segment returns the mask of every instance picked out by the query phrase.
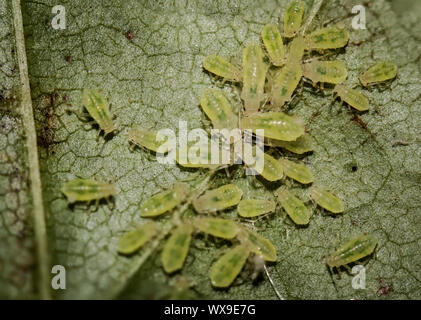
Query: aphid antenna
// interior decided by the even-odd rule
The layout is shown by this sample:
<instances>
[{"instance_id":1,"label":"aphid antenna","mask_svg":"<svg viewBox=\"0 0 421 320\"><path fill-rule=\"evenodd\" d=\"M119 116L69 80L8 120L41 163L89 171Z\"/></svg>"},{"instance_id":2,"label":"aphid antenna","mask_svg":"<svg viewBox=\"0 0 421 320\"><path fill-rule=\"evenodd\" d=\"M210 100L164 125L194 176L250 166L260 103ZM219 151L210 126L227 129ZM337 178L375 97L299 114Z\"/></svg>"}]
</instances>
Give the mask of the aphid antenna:
<instances>
[{"instance_id":1,"label":"aphid antenna","mask_svg":"<svg viewBox=\"0 0 421 320\"><path fill-rule=\"evenodd\" d=\"M307 28L310 26L313 20L317 14L321 7L323 3L323 0L315 0L312 8L311 11L308 16L307 19L306 23L304 25L301 30L301 35L304 36Z\"/></svg>"},{"instance_id":2,"label":"aphid antenna","mask_svg":"<svg viewBox=\"0 0 421 320\"><path fill-rule=\"evenodd\" d=\"M264 270L267 277L275 293L279 299L280 300L285 300L284 298L279 292L276 287L272 278L267 269L266 264L264 264Z\"/></svg>"}]
</instances>

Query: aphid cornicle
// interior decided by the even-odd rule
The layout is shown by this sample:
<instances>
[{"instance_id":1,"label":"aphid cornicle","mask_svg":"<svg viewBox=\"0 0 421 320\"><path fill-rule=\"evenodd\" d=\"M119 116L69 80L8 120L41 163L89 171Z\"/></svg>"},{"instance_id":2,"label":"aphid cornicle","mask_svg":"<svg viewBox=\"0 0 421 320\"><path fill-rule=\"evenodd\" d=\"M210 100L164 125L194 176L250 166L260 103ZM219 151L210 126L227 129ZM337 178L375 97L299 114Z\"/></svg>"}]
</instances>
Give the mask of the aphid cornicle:
<instances>
[{"instance_id":1,"label":"aphid cornicle","mask_svg":"<svg viewBox=\"0 0 421 320\"><path fill-rule=\"evenodd\" d=\"M337 84L334 88L333 92L337 94L340 98L342 100L358 111L365 111L369 109L369 102L367 98L360 92L356 90L340 84Z\"/></svg>"},{"instance_id":2,"label":"aphid cornicle","mask_svg":"<svg viewBox=\"0 0 421 320\"><path fill-rule=\"evenodd\" d=\"M304 12L306 7L302 1L298 0L292 0L289 4L284 15L284 36L288 38L294 37L301 26Z\"/></svg>"},{"instance_id":3,"label":"aphid cornicle","mask_svg":"<svg viewBox=\"0 0 421 320\"><path fill-rule=\"evenodd\" d=\"M198 213L214 212L218 211L237 205L241 199L243 193L240 188L233 184L227 184L215 189L206 191L204 194L192 201L195 209Z\"/></svg>"},{"instance_id":4,"label":"aphid cornicle","mask_svg":"<svg viewBox=\"0 0 421 320\"><path fill-rule=\"evenodd\" d=\"M362 74L359 77L361 84L366 87L366 86L375 84L389 80L395 78L397 74L397 68L396 64L389 62L380 62L370 68Z\"/></svg>"},{"instance_id":5,"label":"aphid cornicle","mask_svg":"<svg viewBox=\"0 0 421 320\"><path fill-rule=\"evenodd\" d=\"M115 189L113 184L108 183L100 182L90 179L80 179L79 178L66 182L63 186L61 190L67 197L68 201L72 203L78 201L89 201L98 200L112 196L115 194Z\"/></svg>"},{"instance_id":6,"label":"aphid cornicle","mask_svg":"<svg viewBox=\"0 0 421 320\"><path fill-rule=\"evenodd\" d=\"M194 227L203 232L211 235L217 237L227 239L232 239L236 236L239 231L239 226L233 221L225 219L220 218L206 217L202 217L194 220Z\"/></svg>"},{"instance_id":7,"label":"aphid cornicle","mask_svg":"<svg viewBox=\"0 0 421 320\"><path fill-rule=\"evenodd\" d=\"M100 129L104 131L106 135L112 132L117 128L112 121L113 117L110 111L108 103L101 93L99 91L91 89L84 89L82 93L82 102L89 114L95 121L99 125Z\"/></svg>"},{"instance_id":8,"label":"aphid cornicle","mask_svg":"<svg viewBox=\"0 0 421 320\"><path fill-rule=\"evenodd\" d=\"M292 141L284 141L272 139L268 139L267 138L266 143L272 146L279 147L283 148L291 152L298 154L303 154L307 152L313 151L313 147L311 139L309 135L307 134L303 134L303 135L297 138L296 140Z\"/></svg>"},{"instance_id":9,"label":"aphid cornicle","mask_svg":"<svg viewBox=\"0 0 421 320\"><path fill-rule=\"evenodd\" d=\"M242 244L230 249L215 262L212 266L210 270L210 276L211 282L214 287L229 287L241 271L250 253L249 249L246 245Z\"/></svg>"},{"instance_id":10,"label":"aphid cornicle","mask_svg":"<svg viewBox=\"0 0 421 320\"><path fill-rule=\"evenodd\" d=\"M308 184L313 182L314 181L314 177L312 171L305 166L305 165L288 160L283 158L284 159L280 159L283 169L285 175L303 184Z\"/></svg>"},{"instance_id":11,"label":"aphid cornicle","mask_svg":"<svg viewBox=\"0 0 421 320\"><path fill-rule=\"evenodd\" d=\"M190 245L191 239L191 235L193 231L193 227L188 223L182 223L173 231L165 244L161 254L161 261L164 269L167 273L171 273L178 270L182 268L185 260L187 256Z\"/></svg>"},{"instance_id":12,"label":"aphid cornicle","mask_svg":"<svg viewBox=\"0 0 421 320\"><path fill-rule=\"evenodd\" d=\"M281 188L276 191L276 194L281 205L287 213L290 218L298 225L308 225L311 214L310 210L308 209L302 201L293 195L285 188Z\"/></svg>"},{"instance_id":13,"label":"aphid cornicle","mask_svg":"<svg viewBox=\"0 0 421 320\"><path fill-rule=\"evenodd\" d=\"M302 75L302 71L301 64L297 62L292 61L288 61L286 65L280 70L276 72L272 82L271 94L270 95L271 105L276 108L283 106L285 103L290 101L293 93L297 87L301 79Z\"/></svg>"},{"instance_id":14,"label":"aphid cornicle","mask_svg":"<svg viewBox=\"0 0 421 320\"><path fill-rule=\"evenodd\" d=\"M238 127L238 118L229 102L221 90L211 89L205 89L200 99L200 104L203 110L209 118L211 120L212 124L215 129L233 129Z\"/></svg>"},{"instance_id":15,"label":"aphid cornicle","mask_svg":"<svg viewBox=\"0 0 421 320\"><path fill-rule=\"evenodd\" d=\"M361 259L371 254L374 250L377 244L377 240L374 236L366 234L362 234L359 236L349 241L343 245L336 251L328 256L326 260L327 264L331 269L335 267L338 268Z\"/></svg>"},{"instance_id":16,"label":"aphid cornicle","mask_svg":"<svg viewBox=\"0 0 421 320\"><path fill-rule=\"evenodd\" d=\"M253 231L249 229L243 228L238 234L238 239L248 247L250 251L258 255L262 255L265 260L273 262L277 260L277 256L276 249L272 243L267 239Z\"/></svg>"},{"instance_id":17,"label":"aphid cornicle","mask_svg":"<svg viewBox=\"0 0 421 320\"><path fill-rule=\"evenodd\" d=\"M308 50L315 50L336 49L344 47L347 43L349 39L349 33L347 30L334 27L327 27L315 31L305 36L305 40L306 44Z\"/></svg>"},{"instance_id":18,"label":"aphid cornicle","mask_svg":"<svg viewBox=\"0 0 421 320\"><path fill-rule=\"evenodd\" d=\"M165 138L161 141L157 138L159 137L157 132L153 130L149 129L137 128L132 128L129 132L129 141L134 144L140 147L143 147L154 152L158 152L160 146L165 143ZM161 151L161 152L165 153L169 151L165 146Z\"/></svg>"},{"instance_id":19,"label":"aphid cornicle","mask_svg":"<svg viewBox=\"0 0 421 320\"><path fill-rule=\"evenodd\" d=\"M259 216L267 213L275 211L276 206L275 202L271 200L257 199L242 199L238 205L237 209L238 213L241 217L248 218Z\"/></svg>"},{"instance_id":20,"label":"aphid cornicle","mask_svg":"<svg viewBox=\"0 0 421 320\"><path fill-rule=\"evenodd\" d=\"M149 222L133 230L127 232L122 236L120 238L118 242L118 252L125 254L131 254L140 249L143 245L149 241L156 235L158 231L158 227L156 223L152 222Z\"/></svg>"},{"instance_id":21,"label":"aphid cornicle","mask_svg":"<svg viewBox=\"0 0 421 320\"><path fill-rule=\"evenodd\" d=\"M245 112L249 114L259 111L260 103L265 99L264 88L268 66L263 61L263 53L261 47L257 44L252 43L248 45L243 49L242 54L243 82L243 86L241 94L241 97L244 101Z\"/></svg>"},{"instance_id":22,"label":"aphid cornicle","mask_svg":"<svg viewBox=\"0 0 421 320\"><path fill-rule=\"evenodd\" d=\"M225 79L235 81L241 81L242 76L241 75L241 71L232 64L223 58L216 55L210 55L205 57L203 61L203 67L208 71Z\"/></svg>"},{"instance_id":23,"label":"aphid cornicle","mask_svg":"<svg viewBox=\"0 0 421 320\"><path fill-rule=\"evenodd\" d=\"M273 65L278 66L282 66L285 61L285 51L283 43L281 34L276 26L272 24L266 24L262 30L261 35L263 42L268 53L268 55Z\"/></svg>"},{"instance_id":24,"label":"aphid cornicle","mask_svg":"<svg viewBox=\"0 0 421 320\"><path fill-rule=\"evenodd\" d=\"M345 81L347 77L347 71L344 62L338 60L334 61L321 61L315 60L308 63L303 64L302 68L304 77L311 80L315 84L320 82L324 83L339 84Z\"/></svg>"},{"instance_id":25,"label":"aphid cornicle","mask_svg":"<svg viewBox=\"0 0 421 320\"><path fill-rule=\"evenodd\" d=\"M179 182L174 184L173 188L159 193L144 201L140 209L140 215L143 217L154 217L165 213L173 209L177 206L183 202L187 194L189 188L187 184Z\"/></svg>"},{"instance_id":26,"label":"aphid cornicle","mask_svg":"<svg viewBox=\"0 0 421 320\"><path fill-rule=\"evenodd\" d=\"M344 211L344 205L341 199L339 198L335 195L327 191L317 187L313 186L310 190L310 196L318 205L327 210L333 213L340 213Z\"/></svg>"},{"instance_id":27,"label":"aphid cornicle","mask_svg":"<svg viewBox=\"0 0 421 320\"><path fill-rule=\"evenodd\" d=\"M282 112L268 112L264 113L256 113L243 118L242 117L241 125L243 130L250 130L254 131L257 129L264 129L264 136L268 138L277 139L275 140L291 141L295 140L299 137L304 134L304 122L300 119L286 114Z\"/></svg>"}]
</instances>

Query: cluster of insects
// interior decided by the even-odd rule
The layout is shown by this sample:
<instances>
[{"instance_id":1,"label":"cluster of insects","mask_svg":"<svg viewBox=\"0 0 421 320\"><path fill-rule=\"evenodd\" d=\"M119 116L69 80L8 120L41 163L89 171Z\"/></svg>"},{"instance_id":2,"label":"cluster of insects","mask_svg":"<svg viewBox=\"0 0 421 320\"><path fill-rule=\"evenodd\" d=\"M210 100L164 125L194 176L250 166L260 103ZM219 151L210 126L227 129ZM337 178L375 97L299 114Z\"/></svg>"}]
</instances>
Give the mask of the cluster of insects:
<instances>
[{"instance_id":1,"label":"cluster of insects","mask_svg":"<svg viewBox=\"0 0 421 320\"><path fill-rule=\"evenodd\" d=\"M271 152L264 152L264 167L260 177L270 182L280 181L286 177L292 179L305 187L312 185L308 190L309 199L331 214L344 213L345 207L341 198L325 188L314 183L314 176L311 170L302 163L285 157L275 157L284 149L292 153L302 155L312 151L312 143L303 120L284 112L302 82L307 81L325 90L325 85L333 87L332 93L358 111L369 110L369 100L360 92L344 84L348 74L344 62L337 60L321 61L320 57L308 58L312 52L333 52L348 45L349 32L338 26L325 27L307 34L302 26L305 15L306 7L302 1L294 0L289 3L284 16L283 34L275 24L267 24L262 30L261 35L263 46L258 43L248 43L242 51L242 65L237 66L220 56L210 55L203 59L204 69L241 89L241 98L243 105L238 114L234 110L233 105L222 90L210 88L204 90L200 98L200 106L215 129L237 129L254 133L260 129L264 130L264 143ZM276 190L273 199L243 198L243 191L235 184L226 184L209 190L209 182L215 173L227 165L180 161L178 152L176 159L179 165L190 168L199 168L205 177L199 185L192 186L184 181L177 182L169 189L158 193L143 201L139 211L140 216L152 220L124 234L118 241L118 252L128 256L142 249L146 244L157 243L166 238L161 254L161 260L164 271L170 274L183 268L194 234L202 233L230 241L234 244L211 266L209 274L213 287L227 287L231 285L250 258L270 262L277 261L276 248L270 241L256 232L252 221L283 209L296 226L309 225L312 211L303 201L283 184ZM362 234L348 242L327 257L326 263L332 270L356 261L372 253L378 241L371 235ZM70 202L98 200L116 194L112 184L86 179L76 179L66 183L61 189ZM83 102L89 114L107 135L116 129L107 102L97 90L84 89ZM359 76L361 85L365 87L393 79L397 73L396 64L381 61ZM129 141L135 145L156 153L163 143L155 130L136 128L129 131ZM236 207L239 218L234 219L223 216L222 211ZM166 214L173 214L165 228L155 220ZM187 146L189 155L196 154L195 146ZM210 158L210 154L200 153L200 157ZM244 166L254 168L244 160Z\"/></svg>"}]
</instances>

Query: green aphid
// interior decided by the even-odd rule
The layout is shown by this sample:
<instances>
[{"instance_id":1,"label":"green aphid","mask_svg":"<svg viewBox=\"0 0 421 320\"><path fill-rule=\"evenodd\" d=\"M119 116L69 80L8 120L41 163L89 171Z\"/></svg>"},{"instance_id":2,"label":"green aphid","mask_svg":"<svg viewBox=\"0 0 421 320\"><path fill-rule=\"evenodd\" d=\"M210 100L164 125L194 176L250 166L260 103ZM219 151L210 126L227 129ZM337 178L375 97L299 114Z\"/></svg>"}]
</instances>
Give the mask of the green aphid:
<instances>
[{"instance_id":1,"label":"green aphid","mask_svg":"<svg viewBox=\"0 0 421 320\"><path fill-rule=\"evenodd\" d=\"M112 197L115 193L115 188L113 184L101 182L89 179L80 179L78 178L67 182L62 186L61 191L65 194L67 198L70 203L76 202L91 201L95 200L98 201L103 198Z\"/></svg>"},{"instance_id":2,"label":"green aphid","mask_svg":"<svg viewBox=\"0 0 421 320\"><path fill-rule=\"evenodd\" d=\"M328 256L326 261L329 267L332 269L335 267L338 268L361 259L371 254L374 250L377 244L377 240L374 236L366 234L362 234L356 238L349 241L342 246L336 251Z\"/></svg>"},{"instance_id":3,"label":"green aphid","mask_svg":"<svg viewBox=\"0 0 421 320\"><path fill-rule=\"evenodd\" d=\"M344 62L338 60L336 61L321 61L315 60L308 63L303 64L302 68L304 77L311 80L315 84L320 82L323 83L339 84L345 81L347 77L347 70L345 66Z\"/></svg>"},{"instance_id":4,"label":"green aphid","mask_svg":"<svg viewBox=\"0 0 421 320\"><path fill-rule=\"evenodd\" d=\"M278 66L282 66L285 61L285 51L283 43L281 34L277 27L273 24L266 24L262 30L261 35L263 42L268 53L268 55L273 65Z\"/></svg>"},{"instance_id":5,"label":"green aphid","mask_svg":"<svg viewBox=\"0 0 421 320\"><path fill-rule=\"evenodd\" d=\"M174 184L173 188L159 193L144 201L140 209L140 215L143 217L153 217L158 216L167 212L173 209L184 201L188 192L189 188L187 184L179 182Z\"/></svg>"},{"instance_id":6,"label":"green aphid","mask_svg":"<svg viewBox=\"0 0 421 320\"><path fill-rule=\"evenodd\" d=\"M257 171L265 180L270 181L275 181L280 180L283 176L283 168L279 161L274 158L268 154L263 153L263 170L259 170L258 165L260 162L260 153L256 153L254 158L255 162L252 164L248 164L245 159L243 159L245 163L249 168Z\"/></svg>"},{"instance_id":7,"label":"green aphid","mask_svg":"<svg viewBox=\"0 0 421 320\"><path fill-rule=\"evenodd\" d=\"M291 178L303 184L308 184L313 182L314 181L314 177L312 171L305 166L305 165L288 160L283 158L284 159L280 159L280 161L283 167L284 174L290 178Z\"/></svg>"},{"instance_id":8,"label":"green aphid","mask_svg":"<svg viewBox=\"0 0 421 320\"><path fill-rule=\"evenodd\" d=\"M292 96L294 92L301 80L302 76L302 71L301 64L297 62L292 62L288 61L287 63L281 70L277 71L273 79L270 97L271 101L271 105L276 108L282 107L285 103L290 101Z\"/></svg>"},{"instance_id":9,"label":"green aphid","mask_svg":"<svg viewBox=\"0 0 421 320\"><path fill-rule=\"evenodd\" d=\"M369 102L367 98L360 92L356 90L340 84L339 84L334 87L334 88L333 92L337 94L340 98L343 101L355 109L359 111L365 111L369 109Z\"/></svg>"},{"instance_id":10,"label":"green aphid","mask_svg":"<svg viewBox=\"0 0 421 320\"><path fill-rule=\"evenodd\" d=\"M164 146L160 151L159 147L165 143L166 141L165 137L161 140L157 132L153 130L149 129L137 128L132 128L129 132L129 141L137 146L145 148L154 152L159 152L166 153L170 150Z\"/></svg>"},{"instance_id":11,"label":"green aphid","mask_svg":"<svg viewBox=\"0 0 421 320\"><path fill-rule=\"evenodd\" d=\"M241 71L233 65L223 58L216 55L210 55L205 57L203 61L203 67L208 71L212 73L225 79L238 82L241 81L242 76L241 75Z\"/></svg>"},{"instance_id":12,"label":"green aphid","mask_svg":"<svg viewBox=\"0 0 421 320\"><path fill-rule=\"evenodd\" d=\"M309 135L310 134L303 134L303 135L299 137L294 141L286 141L271 139L267 139L266 143L272 146L279 147L283 148L291 152L298 154L303 154L309 152L313 150L313 146L312 141Z\"/></svg>"},{"instance_id":13,"label":"green aphid","mask_svg":"<svg viewBox=\"0 0 421 320\"><path fill-rule=\"evenodd\" d=\"M327 27L315 31L305 36L305 40L306 44L308 50L317 50L336 49L344 47L348 43L349 37L349 33L347 30L334 27Z\"/></svg>"},{"instance_id":14,"label":"green aphid","mask_svg":"<svg viewBox=\"0 0 421 320\"><path fill-rule=\"evenodd\" d=\"M242 199L238 205L237 209L238 213L241 217L248 218L256 217L267 213L275 211L276 207L276 203L271 200L257 199Z\"/></svg>"},{"instance_id":15,"label":"green aphid","mask_svg":"<svg viewBox=\"0 0 421 320\"><path fill-rule=\"evenodd\" d=\"M282 112L268 112L264 113L256 113L243 118L242 117L241 123L242 129L245 130L255 131L257 129L264 129L264 137L270 138L278 140L289 141L293 141L304 134L304 122L300 119L286 114Z\"/></svg>"},{"instance_id":16,"label":"green aphid","mask_svg":"<svg viewBox=\"0 0 421 320\"><path fill-rule=\"evenodd\" d=\"M240 201L243 193L240 188L233 184L227 184L215 189L206 191L203 195L197 198L193 201L193 205L195 209L198 213L205 213L216 212L237 205Z\"/></svg>"},{"instance_id":17,"label":"green aphid","mask_svg":"<svg viewBox=\"0 0 421 320\"><path fill-rule=\"evenodd\" d=\"M181 146L177 151L176 159L177 163L183 167L190 168L200 168L215 169L221 166L222 151L220 154L220 159L216 162L219 164L212 164L212 153L211 144L209 140L208 142L203 144L197 144L186 146ZM181 154L185 154L185 158L181 158Z\"/></svg>"},{"instance_id":18,"label":"green aphid","mask_svg":"<svg viewBox=\"0 0 421 320\"><path fill-rule=\"evenodd\" d=\"M120 238L118 242L118 252L126 255L131 254L138 250L146 243L152 239L158 232L158 228L157 224L153 222L149 222L133 230L127 232L122 236Z\"/></svg>"},{"instance_id":19,"label":"green aphid","mask_svg":"<svg viewBox=\"0 0 421 320\"><path fill-rule=\"evenodd\" d=\"M298 0L292 0L289 4L284 15L284 36L288 38L294 37L301 26L304 12L306 7L302 1Z\"/></svg>"},{"instance_id":20,"label":"green aphid","mask_svg":"<svg viewBox=\"0 0 421 320\"><path fill-rule=\"evenodd\" d=\"M344 205L341 199L339 198L335 195L327 191L317 187L313 186L310 190L310 197L320 206L330 212L335 213L340 213L344 211Z\"/></svg>"},{"instance_id":21,"label":"green aphid","mask_svg":"<svg viewBox=\"0 0 421 320\"><path fill-rule=\"evenodd\" d=\"M243 228L238 235L238 239L248 247L250 251L258 255L263 256L264 260L268 261L273 262L277 260L277 256L276 249L272 243L267 239L263 237L255 232L249 229Z\"/></svg>"},{"instance_id":22,"label":"green aphid","mask_svg":"<svg viewBox=\"0 0 421 320\"><path fill-rule=\"evenodd\" d=\"M248 114L258 112L261 103L266 97L264 93L264 89L266 77L266 74L268 67L263 61L263 53L261 47L257 44L248 44L243 50L242 54L243 82L241 97L244 101L245 112Z\"/></svg>"},{"instance_id":23,"label":"green aphid","mask_svg":"<svg viewBox=\"0 0 421 320\"><path fill-rule=\"evenodd\" d=\"M203 93L200 99L200 103L203 110L209 118L211 120L212 124L215 129L233 129L238 127L238 119L237 115L233 112L233 108L224 94L221 90L211 89L206 89Z\"/></svg>"},{"instance_id":24,"label":"green aphid","mask_svg":"<svg viewBox=\"0 0 421 320\"><path fill-rule=\"evenodd\" d=\"M193 227L187 223L181 223L171 234L165 244L161 254L161 261L164 269L167 273L171 273L178 270L182 268L188 253L190 245L191 239L191 235L193 231Z\"/></svg>"},{"instance_id":25,"label":"green aphid","mask_svg":"<svg viewBox=\"0 0 421 320\"><path fill-rule=\"evenodd\" d=\"M381 62L371 67L359 77L361 84L366 87L370 85L376 84L382 82L395 78L397 74L397 68L396 64L389 62Z\"/></svg>"},{"instance_id":26,"label":"green aphid","mask_svg":"<svg viewBox=\"0 0 421 320\"><path fill-rule=\"evenodd\" d=\"M304 39L301 35L297 35L291 42L289 46L288 58L288 62L297 62L301 63L302 59L304 55L305 47L306 47Z\"/></svg>"},{"instance_id":27,"label":"green aphid","mask_svg":"<svg viewBox=\"0 0 421 320\"><path fill-rule=\"evenodd\" d=\"M211 282L214 287L220 287L222 288L230 286L235 279L241 271L250 253L249 249L246 245L242 244L231 248L215 262L212 266L210 270L210 276Z\"/></svg>"},{"instance_id":28,"label":"green aphid","mask_svg":"<svg viewBox=\"0 0 421 320\"><path fill-rule=\"evenodd\" d=\"M217 237L227 239L233 239L238 233L240 229L238 225L233 221L225 219L219 218L206 217L202 217L194 220L194 227L203 232L211 235Z\"/></svg>"},{"instance_id":29,"label":"green aphid","mask_svg":"<svg viewBox=\"0 0 421 320\"><path fill-rule=\"evenodd\" d=\"M287 213L290 218L298 225L308 225L311 214L310 211L301 200L292 194L285 188L281 188L276 191L276 194L281 205Z\"/></svg>"},{"instance_id":30,"label":"green aphid","mask_svg":"<svg viewBox=\"0 0 421 320\"><path fill-rule=\"evenodd\" d=\"M110 111L109 105L103 95L99 91L91 89L84 89L82 93L82 102L89 114L95 121L99 125L100 129L104 131L106 135L112 132L118 128L113 124L113 117Z\"/></svg>"}]
</instances>

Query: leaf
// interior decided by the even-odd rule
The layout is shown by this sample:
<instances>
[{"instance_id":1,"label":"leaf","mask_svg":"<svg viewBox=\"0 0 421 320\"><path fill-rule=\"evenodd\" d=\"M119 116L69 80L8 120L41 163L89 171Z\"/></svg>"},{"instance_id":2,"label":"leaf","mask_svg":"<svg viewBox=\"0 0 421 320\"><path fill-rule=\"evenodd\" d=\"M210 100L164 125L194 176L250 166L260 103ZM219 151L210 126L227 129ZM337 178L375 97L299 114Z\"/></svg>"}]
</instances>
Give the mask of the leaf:
<instances>
[{"instance_id":1,"label":"leaf","mask_svg":"<svg viewBox=\"0 0 421 320\"><path fill-rule=\"evenodd\" d=\"M123 257L117 254L117 240L122 233L145 222L137 213L142 200L192 173L188 170L158 164L153 156L139 150L130 153L126 134L132 126L141 125L156 129L177 128L179 120L187 120L189 128L205 127L198 99L205 88L215 86L214 80L201 67L203 56L214 54L238 60L242 45L258 40L261 29L267 23L276 23L288 1L178 1L174 2L138 1L98 1L94 4L79 0L63 3L67 10L67 30L54 30L49 23L54 0L23 3L26 46L37 130L44 201L48 215L48 232L53 263L66 266L67 289L56 293L57 298L146 298L142 283L161 288L168 278L159 265L159 255L153 254L142 268L142 256ZM346 213L333 217L316 208L307 228L298 228L279 213L263 224L261 234L277 246L278 261L267 267L276 287L286 299L376 299L381 278L393 288L387 299L420 299L420 217L419 202L421 171L419 140L420 102L420 38L414 31L419 23L416 19L400 19L391 11L389 3L382 0L371 1L367 8L367 30L351 30L351 8L360 1L325 1L308 31L331 19L344 22L351 35L350 43L337 59L344 61L349 71L348 84L358 86L358 73L376 61L387 59L398 64L398 78L386 89L364 90L372 103L369 113L359 114L306 86L292 105L290 113L304 118L314 142L314 153L305 158L315 175L315 181L342 196L346 206ZM245 272L228 291L212 289L208 276L209 266L226 248L224 243L195 239L182 273L192 279L199 298L258 299L277 298L268 280L253 284ZM374 255L366 260L366 290L354 290L351 285L352 275L343 273L335 288L324 258L346 240L362 232L372 233L380 240ZM101 89L105 94L120 125L120 132L105 141L101 136L97 141L98 129L82 130L86 126L66 110L81 108L81 90L88 87ZM70 207L59 190L63 183L76 175L114 182L118 190L113 211L103 204L90 215L82 204ZM251 178L244 178L234 175L231 180L243 189L245 198L270 194ZM233 101L240 102L237 94L228 82L223 87ZM6 92L11 92L18 79L16 73L6 80ZM23 148L22 131L15 128L18 143L7 142L15 148ZM0 257L11 256L14 249L1 246ZM292 183L294 193L304 196L303 187ZM20 241L1 228L0 237ZM22 157L20 170L27 178L26 159ZM8 285L7 296L16 296L16 286ZM230 181L221 173L215 182L219 185ZM0 270L1 280L8 274ZM2 40L2 48L11 44ZM9 7L4 17L11 17ZM22 123L15 118L16 128ZM27 191L28 185L18 188ZM305 1L310 9L312 1ZM225 213L234 217L236 212Z\"/></svg>"}]
</instances>

